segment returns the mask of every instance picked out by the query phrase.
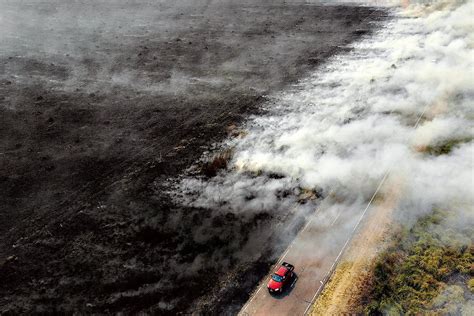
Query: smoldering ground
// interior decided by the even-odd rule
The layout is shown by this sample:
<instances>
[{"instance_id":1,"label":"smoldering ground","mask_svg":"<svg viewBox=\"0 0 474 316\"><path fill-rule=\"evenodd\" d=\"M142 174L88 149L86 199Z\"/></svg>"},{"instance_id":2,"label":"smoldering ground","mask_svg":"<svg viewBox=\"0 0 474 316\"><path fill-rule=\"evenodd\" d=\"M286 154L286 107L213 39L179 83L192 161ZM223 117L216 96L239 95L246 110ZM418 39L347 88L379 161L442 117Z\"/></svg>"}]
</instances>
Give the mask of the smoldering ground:
<instances>
[{"instance_id":1,"label":"smoldering ground","mask_svg":"<svg viewBox=\"0 0 474 316\"><path fill-rule=\"evenodd\" d=\"M225 207L219 210L174 204L164 192L170 190L167 179L175 177L194 163L211 144L223 140L230 125L235 125L261 105L266 95L286 86L342 49L348 43L373 30L372 21L385 18L385 12L368 7L322 6L283 1L132 1L97 1L93 3L77 1L5 1L0 1L0 200L0 311L13 313L52 312L137 312L174 313L199 310L216 312L239 307L261 275L267 272L273 254L271 245L284 246L273 233L277 221L270 212L258 211L245 218ZM297 228L289 226L286 233L279 228L284 240Z\"/></svg>"}]
</instances>

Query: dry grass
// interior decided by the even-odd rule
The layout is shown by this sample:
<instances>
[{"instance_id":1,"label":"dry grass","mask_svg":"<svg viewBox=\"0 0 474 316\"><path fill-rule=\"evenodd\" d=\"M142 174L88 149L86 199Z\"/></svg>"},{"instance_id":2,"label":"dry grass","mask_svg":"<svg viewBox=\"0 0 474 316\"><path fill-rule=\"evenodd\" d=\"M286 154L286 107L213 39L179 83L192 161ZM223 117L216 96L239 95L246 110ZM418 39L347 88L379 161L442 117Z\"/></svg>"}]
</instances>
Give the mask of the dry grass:
<instances>
[{"instance_id":1,"label":"dry grass","mask_svg":"<svg viewBox=\"0 0 474 316\"><path fill-rule=\"evenodd\" d=\"M451 227L446 218L458 216L458 214L434 209L433 213L418 219L414 226L404 227L394 235L393 244L376 258L372 281L372 288L367 293L364 313L371 314L377 314L390 310L396 314L418 315L423 314L443 315L448 314L462 314L466 299L470 300L469 295L471 291L469 287L474 270L472 264L474 256L474 247L469 241L473 231L471 227Z\"/></svg>"}]
</instances>

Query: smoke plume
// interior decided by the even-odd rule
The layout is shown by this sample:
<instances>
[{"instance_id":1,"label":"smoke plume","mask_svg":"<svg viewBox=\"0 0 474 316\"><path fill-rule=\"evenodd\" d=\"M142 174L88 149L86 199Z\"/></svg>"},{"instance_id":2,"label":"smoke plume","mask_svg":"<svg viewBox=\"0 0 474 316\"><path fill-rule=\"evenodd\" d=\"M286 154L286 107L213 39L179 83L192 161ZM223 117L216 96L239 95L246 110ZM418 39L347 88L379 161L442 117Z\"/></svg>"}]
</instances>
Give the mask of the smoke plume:
<instances>
[{"instance_id":1,"label":"smoke plume","mask_svg":"<svg viewBox=\"0 0 474 316\"><path fill-rule=\"evenodd\" d=\"M472 223L474 199L473 176L473 87L472 83L474 62L473 45L473 1L463 3L446 3L434 6L412 5L405 10L395 11L396 18L377 34L354 45L352 52L334 57L329 63L291 89L271 96L264 109L267 114L251 118L245 126L246 137L229 140L221 146L233 148L233 157L227 169L209 180L198 177L188 177L181 181L179 199L186 204L217 209L225 208L243 216L258 210L270 210L277 212L292 207L303 190L322 191L325 196L336 196L348 206L346 212L365 206L386 173L403 179L404 193L400 198L398 216L405 219L413 219L435 207L441 207L459 210L467 223ZM442 154L432 154L428 149L438 146L448 146ZM306 205L301 214L306 214L312 203Z\"/></svg>"}]
</instances>

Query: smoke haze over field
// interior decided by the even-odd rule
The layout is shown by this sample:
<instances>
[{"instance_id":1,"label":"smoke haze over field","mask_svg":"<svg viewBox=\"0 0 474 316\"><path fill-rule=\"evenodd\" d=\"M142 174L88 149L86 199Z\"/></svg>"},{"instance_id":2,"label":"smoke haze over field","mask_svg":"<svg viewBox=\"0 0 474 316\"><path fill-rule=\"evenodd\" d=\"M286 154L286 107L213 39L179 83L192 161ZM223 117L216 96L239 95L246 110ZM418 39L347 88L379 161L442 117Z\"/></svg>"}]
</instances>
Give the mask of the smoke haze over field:
<instances>
[{"instance_id":1,"label":"smoke haze over field","mask_svg":"<svg viewBox=\"0 0 474 316\"><path fill-rule=\"evenodd\" d=\"M252 117L244 127L243 136L228 140L222 147L232 148L233 156L227 169L211 179L195 177L184 178L178 187L177 199L186 204L207 209L228 210L245 219L260 211L274 214L282 223L305 218L311 229L305 227L277 262L286 261L299 266L299 283L292 291L285 304L280 304L258 291L265 287L264 280L240 313L261 314L281 308L287 313L306 303L309 288L317 293L326 280L324 263L331 259L336 264L351 237L346 231L358 226L367 209L382 216L395 218L385 223L378 221L379 226L401 224L409 229L421 217L438 209L451 211L454 217L444 218L443 228L459 232L455 239L444 239L450 246L471 249L474 244L471 228L474 224L474 22L472 16L474 1L441 2L428 6L416 4L394 11L394 19L375 35L352 45L353 51L333 57L316 72L286 91L270 95L264 106L265 114ZM444 290L429 304L442 306L448 301L453 311L472 312L472 296L466 288L465 278ZM368 236L372 233L369 229L361 242L353 250L357 252L370 243ZM307 199L300 204L306 192L320 192L323 199ZM292 210L290 219L278 217L288 209ZM374 198L383 201L378 206L369 208ZM351 292L341 291L337 295L351 297ZM282 239L295 237L282 232ZM276 226L274 230L277 235L282 228ZM452 286L457 295L449 294Z\"/></svg>"},{"instance_id":2,"label":"smoke haze over field","mask_svg":"<svg viewBox=\"0 0 474 316\"><path fill-rule=\"evenodd\" d=\"M225 145L233 148L234 153L229 170L208 181L194 178L183 179L180 187L185 193L184 202L203 207L217 208L222 205L243 216L257 210L278 210L291 207L301 188L312 190L322 189L325 195L336 196L347 204L346 213L355 208L364 208L386 172L403 180L398 216L405 220L412 219L437 207L458 210L460 218L467 225L473 225L474 214L473 157L473 96L474 42L473 1L462 2L446 2L432 6L414 5L397 12L398 17L375 36L354 45L353 52L335 57L324 68L285 92L273 95L265 107L267 115L253 117L246 125L247 133L243 138L231 139ZM448 152L438 156L430 154L427 149L455 142ZM294 193L281 198L281 191ZM330 205L318 212L332 211ZM279 175L276 179L267 175Z\"/></svg>"},{"instance_id":3,"label":"smoke haze over field","mask_svg":"<svg viewBox=\"0 0 474 316\"><path fill-rule=\"evenodd\" d=\"M325 215L364 208L386 171L404 179L399 215L404 219L421 214L436 205L468 210L472 197L472 96L473 36L471 19L472 3L445 2L438 6L415 5L390 15L390 9L370 7L383 1L369 1L360 5L334 5L333 1L214 0L146 1L106 0L88 1L30 0L0 2L0 206L0 313L174 313L205 312L219 314L238 310L253 288L318 205ZM226 171L212 178L184 177L169 197L175 180L215 143L220 144L230 134L239 136L223 143L234 153ZM331 248L329 237L321 242L321 248Z\"/></svg>"},{"instance_id":4,"label":"smoke haze over field","mask_svg":"<svg viewBox=\"0 0 474 316\"><path fill-rule=\"evenodd\" d=\"M207 209L174 203L166 192L170 190L169 181L191 166L211 144L221 141L250 114L258 112L267 95L290 85L364 34L369 34L377 27L372 21L386 20L386 10L372 7L322 4L311 1L257 0L193 1L109 0L87 1L32 0L0 1L0 201L0 312L13 313L184 313L199 310L218 314L238 309L254 285L270 266L272 246L285 247L274 240L293 234L302 222L281 226L291 215L287 208L318 193L299 188L289 191L284 188L297 186L295 179L282 180L275 174L273 182L250 176L235 201L247 199L248 216L239 216L233 202L216 209ZM279 191L280 214L259 210L274 206L274 191ZM236 192L225 186L220 194L225 198ZM263 188L256 194L244 188L253 185ZM277 226L284 232L276 236L273 229ZM306 203L306 209L312 210L311 203Z\"/></svg>"}]
</instances>

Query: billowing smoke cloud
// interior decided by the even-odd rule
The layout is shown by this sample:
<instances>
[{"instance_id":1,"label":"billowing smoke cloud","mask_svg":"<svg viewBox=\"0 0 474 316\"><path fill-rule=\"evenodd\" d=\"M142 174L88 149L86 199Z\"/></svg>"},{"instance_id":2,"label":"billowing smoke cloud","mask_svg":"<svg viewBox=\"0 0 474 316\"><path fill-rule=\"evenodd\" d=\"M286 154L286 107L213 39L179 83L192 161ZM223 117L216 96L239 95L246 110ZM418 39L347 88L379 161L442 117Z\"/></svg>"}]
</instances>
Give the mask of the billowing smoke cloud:
<instances>
[{"instance_id":1,"label":"billowing smoke cloud","mask_svg":"<svg viewBox=\"0 0 474 316\"><path fill-rule=\"evenodd\" d=\"M265 107L266 115L254 117L244 127L249 131L245 137L228 141L224 146L233 147L234 153L228 170L209 180L193 177L184 179L180 185L180 198L186 203L201 207L224 208L243 215L256 210L280 210L290 208L304 190L321 190L327 195L336 196L352 208L364 207L386 173L403 179L404 192L399 203L401 217L415 217L436 207L464 210L465 215L471 214L474 203L473 172L473 104L474 88L472 84L474 60L473 47L474 24L472 19L473 1L464 3L448 2L435 6L414 5L396 13L399 17L394 20L375 36L355 45L350 53L335 57L322 69L289 90L272 96ZM439 146L453 143L443 155L431 155L427 148Z\"/></svg>"}]
</instances>

